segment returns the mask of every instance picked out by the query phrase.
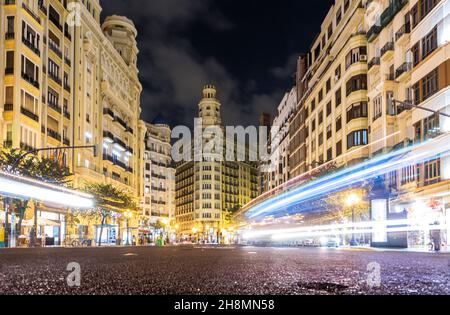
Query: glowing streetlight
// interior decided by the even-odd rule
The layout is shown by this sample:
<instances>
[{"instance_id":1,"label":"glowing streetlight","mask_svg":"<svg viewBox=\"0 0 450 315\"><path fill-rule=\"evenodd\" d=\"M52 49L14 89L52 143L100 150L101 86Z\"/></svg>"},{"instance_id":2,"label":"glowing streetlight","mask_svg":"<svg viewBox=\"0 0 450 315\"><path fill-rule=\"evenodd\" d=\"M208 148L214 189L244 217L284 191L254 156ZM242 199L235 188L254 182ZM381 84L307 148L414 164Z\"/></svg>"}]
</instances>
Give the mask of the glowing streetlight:
<instances>
[{"instance_id":1,"label":"glowing streetlight","mask_svg":"<svg viewBox=\"0 0 450 315\"><path fill-rule=\"evenodd\" d=\"M346 201L346 205L350 207L355 205L361 202L361 198L355 193L353 193L347 197Z\"/></svg>"}]
</instances>

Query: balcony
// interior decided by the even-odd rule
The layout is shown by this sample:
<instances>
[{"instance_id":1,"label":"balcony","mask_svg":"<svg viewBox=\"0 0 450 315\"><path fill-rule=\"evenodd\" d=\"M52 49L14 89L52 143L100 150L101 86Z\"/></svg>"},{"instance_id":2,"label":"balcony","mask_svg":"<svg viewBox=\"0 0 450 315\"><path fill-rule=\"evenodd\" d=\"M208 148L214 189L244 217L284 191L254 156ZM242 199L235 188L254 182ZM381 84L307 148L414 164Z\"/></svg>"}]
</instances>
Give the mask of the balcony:
<instances>
[{"instance_id":1,"label":"balcony","mask_svg":"<svg viewBox=\"0 0 450 315\"><path fill-rule=\"evenodd\" d=\"M134 130L130 127L129 128L128 126L126 131L130 133L130 134L134 134Z\"/></svg>"},{"instance_id":2,"label":"balcony","mask_svg":"<svg viewBox=\"0 0 450 315\"><path fill-rule=\"evenodd\" d=\"M376 66L380 66L380 57L374 57L368 64L368 68L369 70L374 67Z\"/></svg>"},{"instance_id":3,"label":"balcony","mask_svg":"<svg viewBox=\"0 0 450 315\"><path fill-rule=\"evenodd\" d=\"M385 81L395 81L395 74L393 73L388 73L390 74L386 74L385 79Z\"/></svg>"},{"instance_id":4,"label":"balcony","mask_svg":"<svg viewBox=\"0 0 450 315\"><path fill-rule=\"evenodd\" d=\"M381 58L385 60L390 58L393 54L394 50L394 42L389 42L385 44L381 50Z\"/></svg>"},{"instance_id":5,"label":"balcony","mask_svg":"<svg viewBox=\"0 0 450 315\"><path fill-rule=\"evenodd\" d=\"M123 148L126 149L127 147L127 145L120 139L116 137L115 139L114 137L114 143L119 145Z\"/></svg>"},{"instance_id":6,"label":"balcony","mask_svg":"<svg viewBox=\"0 0 450 315\"><path fill-rule=\"evenodd\" d=\"M40 52L39 48L35 47L35 45L30 41L27 38L23 37L22 36L22 41L25 46L26 46L38 56L40 57Z\"/></svg>"},{"instance_id":7,"label":"balcony","mask_svg":"<svg viewBox=\"0 0 450 315\"><path fill-rule=\"evenodd\" d=\"M50 15L49 18L50 21L61 31L63 31L63 29L61 25L59 20L57 20L54 16Z\"/></svg>"},{"instance_id":8,"label":"balcony","mask_svg":"<svg viewBox=\"0 0 450 315\"><path fill-rule=\"evenodd\" d=\"M112 133L108 131L104 131L103 133L103 137L106 139L112 140L110 141L113 142L115 138L113 134Z\"/></svg>"},{"instance_id":9,"label":"balcony","mask_svg":"<svg viewBox=\"0 0 450 315\"><path fill-rule=\"evenodd\" d=\"M67 28L64 30L64 34L66 38L70 41L72 40L72 37Z\"/></svg>"},{"instance_id":10,"label":"balcony","mask_svg":"<svg viewBox=\"0 0 450 315\"><path fill-rule=\"evenodd\" d=\"M70 146L71 142L70 143L70 139L64 137L63 140L63 144L66 146Z\"/></svg>"},{"instance_id":11,"label":"balcony","mask_svg":"<svg viewBox=\"0 0 450 315\"><path fill-rule=\"evenodd\" d=\"M367 35L368 39L369 42L373 42L378 36L385 27L390 24L390 23L396 15L408 2L408 0L392 0L391 3L387 9L381 14L380 19L375 25L370 28Z\"/></svg>"},{"instance_id":12,"label":"balcony","mask_svg":"<svg viewBox=\"0 0 450 315\"><path fill-rule=\"evenodd\" d=\"M22 73L22 78L26 81L32 85L36 88L39 89L40 86L38 82L32 77L25 73Z\"/></svg>"},{"instance_id":13,"label":"balcony","mask_svg":"<svg viewBox=\"0 0 450 315\"><path fill-rule=\"evenodd\" d=\"M48 72L48 74L49 78L53 80L56 83L61 86L62 84L62 80L56 75L50 72Z\"/></svg>"},{"instance_id":14,"label":"balcony","mask_svg":"<svg viewBox=\"0 0 450 315\"><path fill-rule=\"evenodd\" d=\"M58 45L53 42L49 40L48 45L51 50L60 58L62 59L62 53Z\"/></svg>"},{"instance_id":15,"label":"balcony","mask_svg":"<svg viewBox=\"0 0 450 315\"><path fill-rule=\"evenodd\" d=\"M27 117L37 122L39 122L39 116L35 114L29 110L23 107L21 107L21 114L22 114Z\"/></svg>"},{"instance_id":16,"label":"balcony","mask_svg":"<svg viewBox=\"0 0 450 315\"><path fill-rule=\"evenodd\" d=\"M28 152L32 152L36 150L36 148L35 148L30 145L26 143L21 142L20 144L20 148L24 151Z\"/></svg>"},{"instance_id":17,"label":"balcony","mask_svg":"<svg viewBox=\"0 0 450 315\"><path fill-rule=\"evenodd\" d=\"M47 128L47 135L52 138L58 141L61 141L62 138L60 134L57 132L49 128Z\"/></svg>"},{"instance_id":18,"label":"balcony","mask_svg":"<svg viewBox=\"0 0 450 315\"><path fill-rule=\"evenodd\" d=\"M411 29L411 25L408 23L409 24L404 24L397 32L395 36L396 40L396 41L398 44L402 44L403 43L403 39L407 37L403 35L411 34L410 33Z\"/></svg>"},{"instance_id":19,"label":"balcony","mask_svg":"<svg viewBox=\"0 0 450 315\"><path fill-rule=\"evenodd\" d=\"M71 91L70 85L69 87L67 84L64 84L64 88L69 94Z\"/></svg>"},{"instance_id":20,"label":"balcony","mask_svg":"<svg viewBox=\"0 0 450 315\"><path fill-rule=\"evenodd\" d=\"M71 117L71 116L70 112L66 109L64 109L63 112L64 117L68 119L72 118Z\"/></svg>"},{"instance_id":21,"label":"balcony","mask_svg":"<svg viewBox=\"0 0 450 315\"><path fill-rule=\"evenodd\" d=\"M15 38L15 33L13 32L8 32L6 33L5 34L5 40L11 40Z\"/></svg>"},{"instance_id":22,"label":"balcony","mask_svg":"<svg viewBox=\"0 0 450 315\"><path fill-rule=\"evenodd\" d=\"M114 159L112 155L107 154L103 154L103 159L104 161L108 161L114 163Z\"/></svg>"},{"instance_id":23,"label":"balcony","mask_svg":"<svg viewBox=\"0 0 450 315\"><path fill-rule=\"evenodd\" d=\"M66 55L64 58L65 63L70 67L71 65L71 61Z\"/></svg>"},{"instance_id":24,"label":"balcony","mask_svg":"<svg viewBox=\"0 0 450 315\"><path fill-rule=\"evenodd\" d=\"M114 120L114 121L119 123L126 131L128 127L127 126L127 125L124 120L117 116L116 116Z\"/></svg>"},{"instance_id":25,"label":"balcony","mask_svg":"<svg viewBox=\"0 0 450 315\"><path fill-rule=\"evenodd\" d=\"M22 3L22 7L35 21L39 24L41 24L41 20L39 16L35 13L34 13L32 9L28 7L25 3Z\"/></svg>"},{"instance_id":26,"label":"balcony","mask_svg":"<svg viewBox=\"0 0 450 315\"><path fill-rule=\"evenodd\" d=\"M13 104L5 104L4 107L4 111L6 112L13 111Z\"/></svg>"},{"instance_id":27,"label":"balcony","mask_svg":"<svg viewBox=\"0 0 450 315\"><path fill-rule=\"evenodd\" d=\"M396 79L399 80L403 79L405 74L412 70L412 63L410 62L404 62L396 71Z\"/></svg>"},{"instance_id":28,"label":"balcony","mask_svg":"<svg viewBox=\"0 0 450 315\"><path fill-rule=\"evenodd\" d=\"M41 12L45 15L47 15L47 6L46 8L43 2L40 2L38 5Z\"/></svg>"},{"instance_id":29,"label":"balcony","mask_svg":"<svg viewBox=\"0 0 450 315\"><path fill-rule=\"evenodd\" d=\"M114 113L111 109L107 108L104 108L103 110L103 114L105 115L109 115L110 117L114 119L115 118L115 114Z\"/></svg>"},{"instance_id":30,"label":"balcony","mask_svg":"<svg viewBox=\"0 0 450 315\"><path fill-rule=\"evenodd\" d=\"M53 109L59 113L61 113L62 109L60 105L50 101L49 100L48 105L49 107Z\"/></svg>"}]
</instances>

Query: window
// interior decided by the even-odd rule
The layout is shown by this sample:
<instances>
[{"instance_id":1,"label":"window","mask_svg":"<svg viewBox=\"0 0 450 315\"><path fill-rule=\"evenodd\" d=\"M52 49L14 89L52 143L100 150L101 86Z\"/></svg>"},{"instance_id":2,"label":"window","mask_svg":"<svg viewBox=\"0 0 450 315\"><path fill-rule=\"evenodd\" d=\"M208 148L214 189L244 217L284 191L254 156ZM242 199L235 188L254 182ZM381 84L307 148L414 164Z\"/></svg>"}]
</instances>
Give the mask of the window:
<instances>
[{"instance_id":1,"label":"window","mask_svg":"<svg viewBox=\"0 0 450 315\"><path fill-rule=\"evenodd\" d=\"M318 122L319 126L323 123L323 119L324 119L323 115L323 111L322 110L319 114Z\"/></svg>"},{"instance_id":2,"label":"window","mask_svg":"<svg viewBox=\"0 0 450 315\"><path fill-rule=\"evenodd\" d=\"M373 101L373 112L374 118L373 116L373 121L375 121L381 117L382 117L383 112L382 107L383 109L382 102L382 96L380 95L376 97L375 97Z\"/></svg>"},{"instance_id":3,"label":"window","mask_svg":"<svg viewBox=\"0 0 450 315\"><path fill-rule=\"evenodd\" d=\"M333 157L332 148L329 148L327 151L327 160L328 162L333 160Z\"/></svg>"},{"instance_id":4,"label":"window","mask_svg":"<svg viewBox=\"0 0 450 315\"><path fill-rule=\"evenodd\" d=\"M426 58L428 56L436 49L437 49L438 44L437 39L437 27L435 27L432 31L423 38L422 43L422 60Z\"/></svg>"},{"instance_id":5,"label":"window","mask_svg":"<svg viewBox=\"0 0 450 315\"><path fill-rule=\"evenodd\" d=\"M15 21L15 17L13 16L8 16L7 19L7 34L11 34L11 35L15 33L14 28Z\"/></svg>"},{"instance_id":6,"label":"window","mask_svg":"<svg viewBox=\"0 0 450 315\"><path fill-rule=\"evenodd\" d=\"M347 69L352 65L361 61L361 56L367 56L367 49L365 46L361 46L353 49L347 54L346 59L346 67Z\"/></svg>"},{"instance_id":7,"label":"window","mask_svg":"<svg viewBox=\"0 0 450 315\"><path fill-rule=\"evenodd\" d=\"M6 51L6 63L5 74L14 74L14 51Z\"/></svg>"},{"instance_id":8,"label":"window","mask_svg":"<svg viewBox=\"0 0 450 315\"><path fill-rule=\"evenodd\" d=\"M367 75L365 74L361 74L351 78L347 83L346 87L347 89L347 96L356 91L363 90L367 90Z\"/></svg>"},{"instance_id":9,"label":"window","mask_svg":"<svg viewBox=\"0 0 450 315\"><path fill-rule=\"evenodd\" d=\"M311 103L311 113L315 110L316 106L315 98Z\"/></svg>"},{"instance_id":10,"label":"window","mask_svg":"<svg viewBox=\"0 0 450 315\"><path fill-rule=\"evenodd\" d=\"M336 108L340 106L342 102L342 92L340 87L336 92L335 95L335 106Z\"/></svg>"},{"instance_id":11,"label":"window","mask_svg":"<svg viewBox=\"0 0 450 315\"><path fill-rule=\"evenodd\" d=\"M423 94L422 101L424 101L431 97L433 95L438 92L438 71L439 70L435 69L422 80L422 92Z\"/></svg>"},{"instance_id":12,"label":"window","mask_svg":"<svg viewBox=\"0 0 450 315\"><path fill-rule=\"evenodd\" d=\"M411 51L413 58L413 65L414 67L418 65L420 62L420 45L418 41L411 49Z\"/></svg>"},{"instance_id":13,"label":"window","mask_svg":"<svg viewBox=\"0 0 450 315\"><path fill-rule=\"evenodd\" d=\"M324 140L323 135L323 133L320 133L319 136L319 140L318 138L319 143L318 144L319 146L323 145Z\"/></svg>"},{"instance_id":14,"label":"window","mask_svg":"<svg viewBox=\"0 0 450 315\"><path fill-rule=\"evenodd\" d=\"M441 165L440 159L437 159L432 161L425 163L424 168L424 184L427 185L432 185L437 183L440 182L441 176Z\"/></svg>"},{"instance_id":15,"label":"window","mask_svg":"<svg viewBox=\"0 0 450 315\"><path fill-rule=\"evenodd\" d=\"M327 140L329 140L332 136L332 125L329 125L327 128Z\"/></svg>"},{"instance_id":16,"label":"window","mask_svg":"<svg viewBox=\"0 0 450 315\"><path fill-rule=\"evenodd\" d=\"M314 132L316 129L316 121L315 118L312 122L311 127L312 132Z\"/></svg>"},{"instance_id":17,"label":"window","mask_svg":"<svg viewBox=\"0 0 450 315\"><path fill-rule=\"evenodd\" d=\"M326 108L326 112L328 118L332 113L332 103L331 101L327 104Z\"/></svg>"},{"instance_id":18,"label":"window","mask_svg":"<svg viewBox=\"0 0 450 315\"><path fill-rule=\"evenodd\" d=\"M337 26L340 22L342 18L342 13L341 8L339 8L337 13L336 16L336 24Z\"/></svg>"},{"instance_id":19,"label":"window","mask_svg":"<svg viewBox=\"0 0 450 315\"><path fill-rule=\"evenodd\" d=\"M7 86L5 90L5 105L13 106L14 102L13 101L14 88L11 86Z\"/></svg>"},{"instance_id":20,"label":"window","mask_svg":"<svg viewBox=\"0 0 450 315\"><path fill-rule=\"evenodd\" d=\"M428 117L423 121L424 133L424 139L434 138L440 134L440 118L439 114L435 114Z\"/></svg>"},{"instance_id":21,"label":"window","mask_svg":"<svg viewBox=\"0 0 450 315\"><path fill-rule=\"evenodd\" d=\"M342 118L340 115L336 120L336 132L340 131L342 128Z\"/></svg>"},{"instance_id":22,"label":"window","mask_svg":"<svg viewBox=\"0 0 450 315\"><path fill-rule=\"evenodd\" d=\"M355 147L368 144L368 131L366 130L359 130L351 133L347 136L347 148L350 149L354 147Z\"/></svg>"},{"instance_id":23,"label":"window","mask_svg":"<svg viewBox=\"0 0 450 315\"><path fill-rule=\"evenodd\" d=\"M342 141L339 141L336 145L336 157L340 156L342 153Z\"/></svg>"},{"instance_id":24,"label":"window","mask_svg":"<svg viewBox=\"0 0 450 315\"><path fill-rule=\"evenodd\" d=\"M328 28L328 39L329 41L333 33L333 24L331 23Z\"/></svg>"},{"instance_id":25,"label":"window","mask_svg":"<svg viewBox=\"0 0 450 315\"><path fill-rule=\"evenodd\" d=\"M335 73L335 81L337 82L341 77L341 65L340 65L336 68Z\"/></svg>"},{"instance_id":26,"label":"window","mask_svg":"<svg viewBox=\"0 0 450 315\"><path fill-rule=\"evenodd\" d=\"M344 0L344 13L348 11L347 10L349 9L350 4L350 0Z\"/></svg>"},{"instance_id":27,"label":"window","mask_svg":"<svg viewBox=\"0 0 450 315\"><path fill-rule=\"evenodd\" d=\"M367 118L368 117L368 113L367 102L359 102L361 103L356 103L351 106L347 109L347 122L349 122L355 119L363 118Z\"/></svg>"},{"instance_id":28,"label":"window","mask_svg":"<svg viewBox=\"0 0 450 315\"><path fill-rule=\"evenodd\" d=\"M323 99L323 91L322 88L319 92L318 97L318 102L320 103Z\"/></svg>"},{"instance_id":29,"label":"window","mask_svg":"<svg viewBox=\"0 0 450 315\"><path fill-rule=\"evenodd\" d=\"M330 92L331 88L331 78L329 78L326 83L326 93L328 94Z\"/></svg>"}]
</instances>

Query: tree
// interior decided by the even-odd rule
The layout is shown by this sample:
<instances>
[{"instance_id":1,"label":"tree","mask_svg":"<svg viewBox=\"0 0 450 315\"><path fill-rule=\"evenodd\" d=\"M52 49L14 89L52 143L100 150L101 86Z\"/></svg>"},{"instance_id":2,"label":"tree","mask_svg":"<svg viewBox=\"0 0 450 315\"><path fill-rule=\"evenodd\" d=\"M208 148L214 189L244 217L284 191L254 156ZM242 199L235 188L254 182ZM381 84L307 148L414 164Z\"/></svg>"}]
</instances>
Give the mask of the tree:
<instances>
[{"instance_id":1,"label":"tree","mask_svg":"<svg viewBox=\"0 0 450 315\"><path fill-rule=\"evenodd\" d=\"M113 217L114 213L123 214L127 211L137 212L137 206L132 196L110 184L87 184L84 190L93 196L96 202L96 207L88 211L83 215L100 220L101 224L98 242L98 246L101 246L101 242L104 226L109 218Z\"/></svg>"},{"instance_id":2,"label":"tree","mask_svg":"<svg viewBox=\"0 0 450 315\"><path fill-rule=\"evenodd\" d=\"M0 170L12 174L32 178L43 182L65 186L69 183L69 179L71 175L69 169L63 165L56 159L45 157L41 157L36 154L18 149L3 148L0 152ZM16 212L19 218L18 227L18 234L21 234L23 220L26 212L30 204L30 200L26 199L22 199L12 198L10 204L11 209ZM35 210L35 218L37 214ZM37 232L36 226L35 231Z\"/></svg>"}]
</instances>

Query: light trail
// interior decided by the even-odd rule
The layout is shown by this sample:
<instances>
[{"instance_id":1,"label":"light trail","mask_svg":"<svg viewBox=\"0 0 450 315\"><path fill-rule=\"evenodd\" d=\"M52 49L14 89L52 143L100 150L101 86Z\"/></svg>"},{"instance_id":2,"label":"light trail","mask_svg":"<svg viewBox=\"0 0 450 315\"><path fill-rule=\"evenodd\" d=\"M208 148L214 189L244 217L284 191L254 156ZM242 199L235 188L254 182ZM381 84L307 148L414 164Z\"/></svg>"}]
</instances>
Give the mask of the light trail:
<instances>
[{"instance_id":1,"label":"light trail","mask_svg":"<svg viewBox=\"0 0 450 315\"><path fill-rule=\"evenodd\" d=\"M387 227L376 229L368 229L370 228L359 230L334 231L323 232L299 233L294 235L288 234L273 235L271 239L275 241L290 240L311 237L339 236L351 235L358 234L386 233L392 233L420 231L439 230L443 230L447 229L448 225L446 224L439 224L441 225L414 227Z\"/></svg>"},{"instance_id":2,"label":"light trail","mask_svg":"<svg viewBox=\"0 0 450 315\"><path fill-rule=\"evenodd\" d=\"M401 149L379 157L317 180L288 192L261 203L248 211L247 216L250 220L262 215L272 215L287 207L307 201L313 198L344 189L366 180L398 170L405 166L413 165L424 162L437 156L445 156L449 154L449 137L445 135L414 146Z\"/></svg>"},{"instance_id":3,"label":"light trail","mask_svg":"<svg viewBox=\"0 0 450 315\"><path fill-rule=\"evenodd\" d=\"M237 216L251 208L259 203L264 201L271 196L275 195L280 191L285 191L289 189L293 188L297 185L302 183L307 177L315 172L320 170L331 164L336 163L351 155L368 148L374 145L385 141L401 133L402 132L398 131L364 146L362 146L352 151L346 153L313 169L290 180L266 192L244 205L241 209L236 215Z\"/></svg>"},{"instance_id":4,"label":"light trail","mask_svg":"<svg viewBox=\"0 0 450 315\"><path fill-rule=\"evenodd\" d=\"M347 230L352 229L351 234L360 234L362 229L371 229L369 233L378 232L380 228L382 229L391 226L391 227L400 226L409 226L413 227L426 226L434 228L433 224L444 222L446 222L446 218L441 216L435 216L433 217L425 218L403 219L395 220L373 221L325 225L309 226L305 227L276 229L244 232L243 237L245 239L254 239L272 235L272 238L284 238L279 236L282 235L288 238L304 237L304 234L308 236L317 233L322 232L329 233L331 236L340 230Z\"/></svg>"}]
</instances>

